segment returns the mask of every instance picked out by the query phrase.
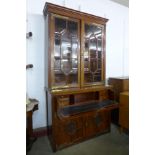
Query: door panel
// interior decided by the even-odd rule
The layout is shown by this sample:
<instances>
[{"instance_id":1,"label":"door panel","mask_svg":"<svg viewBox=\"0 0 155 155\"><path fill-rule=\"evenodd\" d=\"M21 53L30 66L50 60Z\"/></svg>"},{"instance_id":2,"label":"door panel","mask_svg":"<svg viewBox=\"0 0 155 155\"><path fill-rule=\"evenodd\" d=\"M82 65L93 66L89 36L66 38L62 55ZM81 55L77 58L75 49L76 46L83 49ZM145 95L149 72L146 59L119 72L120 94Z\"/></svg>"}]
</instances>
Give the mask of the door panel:
<instances>
[{"instance_id":1,"label":"door panel","mask_svg":"<svg viewBox=\"0 0 155 155\"><path fill-rule=\"evenodd\" d=\"M58 148L63 148L63 147L71 144L75 142L77 142L83 138L83 121L82 117L77 117L77 118L62 120L64 121L59 121L59 122L56 126L57 133L56 138L56 143Z\"/></svg>"},{"instance_id":2,"label":"door panel","mask_svg":"<svg viewBox=\"0 0 155 155\"><path fill-rule=\"evenodd\" d=\"M88 114L85 121L85 135L86 137L90 137L94 135L102 133L109 130L110 128L110 111L105 110L101 110L101 111Z\"/></svg>"},{"instance_id":3,"label":"door panel","mask_svg":"<svg viewBox=\"0 0 155 155\"><path fill-rule=\"evenodd\" d=\"M104 71L103 64L105 63L104 60L104 48L105 44L104 39L104 26L99 25L95 24L87 23L82 23L84 24L83 28L84 30L83 35L84 37L83 42L84 40L84 45L82 61L84 69L83 70L83 84L86 85L97 85L102 83L103 85L104 79Z\"/></svg>"},{"instance_id":4,"label":"door panel","mask_svg":"<svg viewBox=\"0 0 155 155\"><path fill-rule=\"evenodd\" d=\"M53 18L54 38L54 45L53 50L54 50L52 58L54 60L50 63L54 63L53 68L53 73L52 71L53 77L53 86L54 88L73 87L79 87L80 83L80 75L79 71L80 67L80 59L79 40L79 32L80 34L79 27L79 20L72 19L63 17L61 16L53 15L52 18Z\"/></svg>"}]
</instances>

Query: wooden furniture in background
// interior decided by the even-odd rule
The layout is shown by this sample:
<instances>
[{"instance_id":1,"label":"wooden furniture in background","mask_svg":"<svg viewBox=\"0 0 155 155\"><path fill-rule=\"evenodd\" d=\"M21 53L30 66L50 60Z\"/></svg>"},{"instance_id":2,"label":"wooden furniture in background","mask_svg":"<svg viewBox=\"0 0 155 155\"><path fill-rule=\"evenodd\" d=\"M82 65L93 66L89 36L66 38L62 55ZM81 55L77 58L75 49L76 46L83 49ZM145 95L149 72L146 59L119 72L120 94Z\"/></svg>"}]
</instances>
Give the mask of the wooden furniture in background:
<instances>
[{"instance_id":1,"label":"wooden furniture in background","mask_svg":"<svg viewBox=\"0 0 155 155\"><path fill-rule=\"evenodd\" d=\"M108 81L108 84L113 86L114 87L115 99L115 100L119 102L119 98L120 92L129 91L129 77L110 77Z\"/></svg>"},{"instance_id":2,"label":"wooden furniture in background","mask_svg":"<svg viewBox=\"0 0 155 155\"><path fill-rule=\"evenodd\" d=\"M121 92L128 91L129 91L129 78L127 77L110 77L108 80L108 84L113 86L114 93L114 97L115 101L119 102L119 97ZM111 121L116 124L119 125L119 108L117 109L112 110L111 115Z\"/></svg>"},{"instance_id":3,"label":"wooden furniture in background","mask_svg":"<svg viewBox=\"0 0 155 155\"><path fill-rule=\"evenodd\" d=\"M26 110L27 124L28 135L31 136L33 136L33 129L32 124L33 124L32 120L32 116L34 111L38 110L38 100L34 99L29 99L30 103L29 102L26 106Z\"/></svg>"},{"instance_id":4,"label":"wooden furniture in background","mask_svg":"<svg viewBox=\"0 0 155 155\"><path fill-rule=\"evenodd\" d=\"M30 150L33 143L36 139L33 135L33 121L32 116L33 118L33 112L37 110L38 110L38 100L34 99L29 99L29 102L26 106L26 124L27 122L26 129L27 129L26 132L26 148L28 152Z\"/></svg>"},{"instance_id":5,"label":"wooden furniture in background","mask_svg":"<svg viewBox=\"0 0 155 155\"><path fill-rule=\"evenodd\" d=\"M125 129L129 129L129 92L128 91L120 93L120 97L119 112L119 124L122 129L125 128Z\"/></svg>"},{"instance_id":6,"label":"wooden furniture in background","mask_svg":"<svg viewBox=\"0 0 155 155\"><path fill-rule=\"evenodd\" d=\"M119 106L113 100L113 91L111 86L105 86L105 54L106 32L106 23L108 19L103 18L70 9L49 3L46 3L44 8L45 24L45 34L46 38L45 45L46 48L45 53L46 62L45 66L46 92L47 114L47 119L49 138L52 144L54 151L79 142L100 134L110 131L110 116L111 110L116 108Z\"/></svg>"}]
</instances>

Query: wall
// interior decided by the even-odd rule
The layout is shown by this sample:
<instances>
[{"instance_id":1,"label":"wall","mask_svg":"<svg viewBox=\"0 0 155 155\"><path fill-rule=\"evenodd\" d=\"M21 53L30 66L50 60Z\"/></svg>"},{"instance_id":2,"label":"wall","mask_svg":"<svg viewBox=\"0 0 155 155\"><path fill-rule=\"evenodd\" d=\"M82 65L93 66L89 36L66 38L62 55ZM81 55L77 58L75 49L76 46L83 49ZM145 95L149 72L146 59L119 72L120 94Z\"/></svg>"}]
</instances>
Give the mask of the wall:
<instances>
[{"instance_id":1,"label":"wall","mask_svg":"<svg viewBox=\"0 0 155 155\"><path fill-rule=\"evenodd\" d=\"M108 18L109 20L107 24L107 34L106 55L106 77L115 76L128 76L128 8L110 1L108 0L97 0L93 1L87 0L77 0L79 1L71 0L66 0L64 4L64 0L47 0L49 2L60 5L65 5L67 7L78 10L81 7L81 11L85 12L99 16ZM44 80L44 20L42 11L46 0L27 0L27 32L31 31L33 34L32 38L27 39L27 64L31 63L35 66L31 69L27 70L27 95L32 98L37 98L39 101L39 110L34 113L33 118L33 128L37 128L41 127L46 126L46 112L45 103Z\"/></svg>"}]
</instances>

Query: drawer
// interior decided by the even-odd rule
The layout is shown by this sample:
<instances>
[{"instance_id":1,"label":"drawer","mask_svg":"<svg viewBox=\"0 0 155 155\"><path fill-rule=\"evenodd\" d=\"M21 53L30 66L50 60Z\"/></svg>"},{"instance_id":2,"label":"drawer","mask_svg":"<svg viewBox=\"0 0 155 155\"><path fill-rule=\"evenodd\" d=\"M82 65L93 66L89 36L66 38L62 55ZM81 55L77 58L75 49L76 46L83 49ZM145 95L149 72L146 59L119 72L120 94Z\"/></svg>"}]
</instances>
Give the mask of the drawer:
<instances>
[{"instance_id":1,"label":"drawer","mask_svg":"<svg viewBox=\"0 0 155 155\"><path fill-rule=\"evenodd\" d=\"M61 107L69 105L70 101L70 100L69 96L59 96L58 98L57 96L57 101L60 107L61 105Z\"/></svg>"}]
</instances>

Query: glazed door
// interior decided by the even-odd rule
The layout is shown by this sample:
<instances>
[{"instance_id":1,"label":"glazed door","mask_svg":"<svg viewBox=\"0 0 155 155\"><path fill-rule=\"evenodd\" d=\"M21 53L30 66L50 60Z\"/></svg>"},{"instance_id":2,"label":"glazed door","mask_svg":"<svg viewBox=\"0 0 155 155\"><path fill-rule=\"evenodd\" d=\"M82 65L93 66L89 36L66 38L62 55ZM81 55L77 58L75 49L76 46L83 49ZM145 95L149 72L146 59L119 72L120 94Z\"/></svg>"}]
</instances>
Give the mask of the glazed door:
<instances>
[{"instance_id":1,"label":"glazed door","mask_svg":"<svg viewBox=\"0 0 155 155\"><path fill-rule=\"evenodd\" d=\"M56 15L52 15L51 18L51 25L53 30L50 34L54 37L50 37L55 39L53 41L51 40L51 44L52 49L51 56L51 64L52 80L51 78L52 84L52 88L59 88L76 87L80 87L80 46L79 42L80 38L79 39L80 33L79 20L73 19L66 17Z\"/></svg>"},{"instance_id":2,"label":"glazed door","mask_svg":"<svg viewBox=\"0 0 155 155\"><path fill-rule=\"evenodd\" d=\"M83 47L81 55L82 65L82 86L93 85L98 85L102 84L103 85L105 81L105 29L104 25L94 24L93 20L92 22L83 22L82 27L83 33L82 31L83 36L82 39Z\"/></svg>"}]
</instances>

